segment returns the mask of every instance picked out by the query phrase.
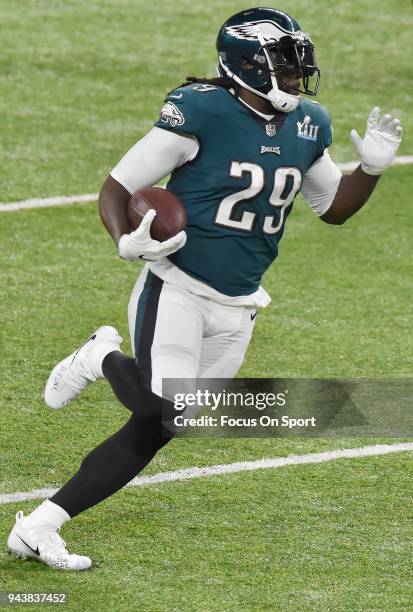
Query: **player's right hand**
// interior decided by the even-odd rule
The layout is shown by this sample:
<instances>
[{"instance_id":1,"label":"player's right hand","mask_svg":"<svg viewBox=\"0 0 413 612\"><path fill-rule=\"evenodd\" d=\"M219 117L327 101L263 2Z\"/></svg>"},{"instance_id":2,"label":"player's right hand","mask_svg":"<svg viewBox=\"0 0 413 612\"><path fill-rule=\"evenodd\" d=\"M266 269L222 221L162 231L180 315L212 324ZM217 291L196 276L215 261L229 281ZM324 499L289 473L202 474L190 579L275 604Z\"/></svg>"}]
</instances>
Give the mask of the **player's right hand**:
<instances>
[{"instance_id":1,"label":"player's right hand","mask_svg":"<svg viewBox=\"0 0 413 612\"><path fill-rule=\"evenodd\" d=\"M141 259L149 261L156 261L173 253L181 248L185 245L187 236L185 231L182 231L167 240L162 242L152 239L150 235L150 227L153 220L156 215L155 209L150 209L143 218L141 223L138 228L129 234L123 234L120 239L118 245L119 255L124 259L131 261L135 261Z\"/></svg>"},{"instance_id":2,"label":"player's right hand","mask_svg":"<svg viewBox=\"0 0 413 612\"><path fill-rule=\"evenodd\" d=\"M375 176L380 175L389 167L394 160L400 144L402 136L402 128L398 119L394 119L389 114L385 114L379 121L380 107L374 107L371 112L367 120L366 131L363 140L355 129L351 130L351 138L356 149L361 159L361 168L367 174Z\"/></svg>"}]
</instances>

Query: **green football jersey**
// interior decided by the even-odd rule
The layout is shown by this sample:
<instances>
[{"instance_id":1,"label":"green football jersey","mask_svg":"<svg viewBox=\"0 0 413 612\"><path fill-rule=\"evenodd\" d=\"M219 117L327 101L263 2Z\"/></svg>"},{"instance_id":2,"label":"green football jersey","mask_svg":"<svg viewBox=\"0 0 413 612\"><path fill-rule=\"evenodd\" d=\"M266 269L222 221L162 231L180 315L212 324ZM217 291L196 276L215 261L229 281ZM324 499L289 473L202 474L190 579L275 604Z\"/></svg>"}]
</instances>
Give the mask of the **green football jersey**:
<instances>
[{"instance_id":1,"label":"green football jersey","mask_svg":"<svg viewBox=\"0 0 413 612\"><path fill-rule=\"evenodd\" d=\"M166 187L183 202L187 212L187 241L184 247L168 258L180 269L224 294L231 296L248 295L258 290L263 273L278 255L278 244L283 234L286 220L292 209L294 199L300 189L303 178L308 169L332 142L331 122L327 111L320 105L301 98L297 109L290 113L276 113L272 120L267 120L252 111L224 88L201 84L195 84L173 90L167 97L156 126L177 133L196 136L200 148L195 159L174 170Z\"/></svg>"}]
</instances>

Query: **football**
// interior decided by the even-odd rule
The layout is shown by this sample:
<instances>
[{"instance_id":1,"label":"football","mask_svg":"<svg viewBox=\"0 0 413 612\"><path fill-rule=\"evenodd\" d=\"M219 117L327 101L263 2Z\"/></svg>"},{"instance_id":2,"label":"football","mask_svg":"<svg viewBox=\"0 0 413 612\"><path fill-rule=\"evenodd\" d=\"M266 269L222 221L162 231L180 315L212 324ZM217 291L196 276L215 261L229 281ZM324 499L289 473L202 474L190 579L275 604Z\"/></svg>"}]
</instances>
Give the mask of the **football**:
<instances>
[{"instance_id":1,"label":"football","mask_svg":"<svg viewBox=\"0 0 413 612\"><path fill-rule=\"evenodd\" d=\"M131 197L128 204L127 214L129 225L132 231L138 228L146 212L151 209L155 209L157 214L152 223L150 232L152 238L162 242L175 235L186 227L186 211L180 200L168 190L157 187L149 187L136 192Z\"/></svg>"}]
</instances>

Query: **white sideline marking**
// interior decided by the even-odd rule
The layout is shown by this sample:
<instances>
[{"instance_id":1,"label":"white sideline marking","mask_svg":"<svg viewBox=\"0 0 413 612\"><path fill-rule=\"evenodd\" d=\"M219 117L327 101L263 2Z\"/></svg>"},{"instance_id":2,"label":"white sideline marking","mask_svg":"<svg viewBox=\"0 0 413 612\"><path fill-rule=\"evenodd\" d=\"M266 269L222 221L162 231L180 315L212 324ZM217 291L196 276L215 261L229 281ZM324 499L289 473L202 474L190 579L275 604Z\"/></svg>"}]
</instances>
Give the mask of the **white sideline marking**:
<instances>
[{"instance_id":1,"label":"white sideline marking","mask_svg":"<svg viewBox=\"0 0 413 612\"><path fill-rule=\"evenodd\" d=\"M295 465L321 463L346 458L356 458L367 457L399 452L413 451L413 443L400 443L389 445L378 445L356 448L344 449L304 455L292 455L285 457L263 459L252 461L210 466L200 468L196 467L169 472L165 472L147 476L138 476L125 486L133 487L187 480L197 478L265 469L277 468ZM12 503L53 496L58 489L45 488L24 492L18 492L10 494L0 494L0 504Z\"/></svg>"},{"instance_id":2,"label":"white sideline marking","mask_svg":"<svg viewBox=\"0 0 413 612\"><path fill-rule=\"evenodd\" d=\"M0 204L0 212L7 212L24 209L40 208L58 206L86 202L97 201L99 194L88 194L73 196L60 196L44 198L36 198L10 203Z\"/></svg>"},{"instance_id":3,"label":"white sideline marking","mask_svg":"<svg viewBox=\"0 0 413 612\"><path fill-rule=\"evenodd\" d=\"M98 200L98 193L89 194L70 196L60 196L44 198L34 198L21 201L6 203L0 203L0 212L9 212L24 209L28 209L49 207L65 205L76 203L89 202ZM392 165L396 166L401 165L408 165L413 164L413 156L397 156ZM359 165L360 161L352 161L336 165L344 172L349 172L353 170ZM163 187L166 185L159 185Z\"/></svg>"}]
</instances>

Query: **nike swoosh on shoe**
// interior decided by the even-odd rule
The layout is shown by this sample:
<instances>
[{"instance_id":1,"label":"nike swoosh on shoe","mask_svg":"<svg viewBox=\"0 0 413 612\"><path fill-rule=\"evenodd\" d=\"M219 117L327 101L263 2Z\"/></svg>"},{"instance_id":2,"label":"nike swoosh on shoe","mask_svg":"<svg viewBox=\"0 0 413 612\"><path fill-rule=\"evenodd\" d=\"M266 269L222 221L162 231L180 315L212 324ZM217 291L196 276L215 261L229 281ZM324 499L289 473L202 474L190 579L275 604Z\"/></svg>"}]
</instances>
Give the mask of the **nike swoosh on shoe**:
<instances>
[{"instance_id":1,"label":"nike swoosh on shoe","mask_svg":"<svg viewBox=\"0 0 413 612\"><path fill-rule=\"evenodd\" d=\"M95 340L96 336L96 334L94 334L88 338L77 350L74 355L69 365L70 368L70 364L71 366L73 362L79 352L85 345L94 340Z\"/></svg>"},{"instance_id":2,"label":"nike swoosh on shoe","mask_svg":"<svg viewBox=\"0 0 413 612\"><path fill-rule=\"evenodd\" d=\"M31 551L38 556L40 556L40 551L39 553L38 545L36 549L34 549L26 542L16 533L17 536L26 547Z\"/></svg>"}]
</instances>

